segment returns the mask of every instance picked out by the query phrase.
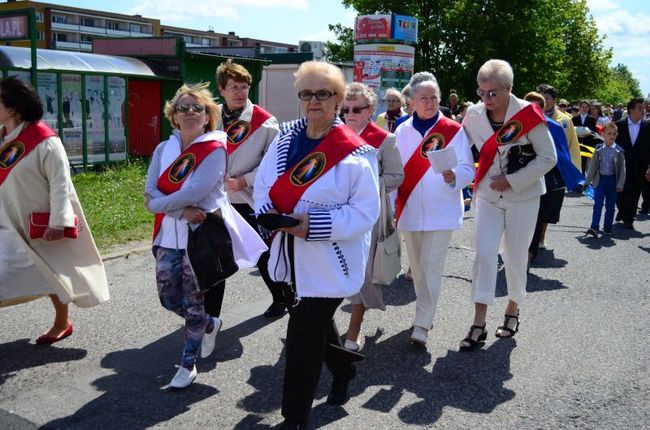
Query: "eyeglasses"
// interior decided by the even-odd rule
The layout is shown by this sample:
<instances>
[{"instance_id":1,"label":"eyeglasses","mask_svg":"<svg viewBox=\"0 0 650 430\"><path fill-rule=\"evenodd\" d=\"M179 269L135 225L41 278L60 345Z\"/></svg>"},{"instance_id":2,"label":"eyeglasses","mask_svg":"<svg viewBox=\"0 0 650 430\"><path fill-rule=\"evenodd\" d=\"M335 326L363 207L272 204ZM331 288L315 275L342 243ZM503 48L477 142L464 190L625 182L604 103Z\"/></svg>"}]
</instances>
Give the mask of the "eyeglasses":
<instances>
[{"instance_id":1,"label":"eyeglasses","mask_svg":"<svg viewBox=\"0 0 650 430\"><path fill-rule=\"evenodd\" d=\"M196 113L201 113L205 111L206 110L205 106L204 106L200 104L182 104L180 105L179 105L174 108L175 112L188 113L190 110Z\"/></svg>"},{"instance_id":2,"label":"eyeglasses","mask_svg":"<svg viewBox=\"0 0 650 430\"><path fill-rule=\"evenodd\" d=\"M234 85L228 85L224 88L228 91L237 92L245 92L249 90L251 85L245 84L236 85L238 84L232 84Z\"/></svg>"},{"instance_id":3,"label":"eyeglasses","mask_svg":"<svg viewBox=\"0 0 650 430\"><path fill-rule=\"evenodd\" d=\"M476 94L481 98L485 97L486 98L492 98L496 97L497 93L497 90L493 90L485 91L479 88L479 89L476 90Z\"/></svg>"},{"instance_id":4,"label":"eyeglasses","mask_svg":"<svg viewBox=\"0 0 650 430\"><path fill-rule=\"evenodd\" d=\"M385 102L388 103L400 103L400 100L398 99L385 99Z\"/></svg>"},{"instance_id":5,"label":"eyeglasses","mask_svg":"<svg viewBox=\"0 0 650 430\"><path fill-rule=\"evenodd\" d=\"M351 111L354 114L359 114L364 110L370 107L367 104L366 106L360 107L356 107L348 108L346 107L342 108L343 115L344 114L348 115Z\"/></svg>"},{"instance_id":6,"label":"eyeglasses","mask_svg":"<svg viewBox=\"0 0 650 430\"><path fill-rule=\"evenodd\" d=\"M325 101L329 99L336 94L336 92L332 92L325 90L321 90L314 92L307 90L303 90L298 93L298 98L303 101L310 101L314 97L320 101Z\"/></svg>"}]
</instances>

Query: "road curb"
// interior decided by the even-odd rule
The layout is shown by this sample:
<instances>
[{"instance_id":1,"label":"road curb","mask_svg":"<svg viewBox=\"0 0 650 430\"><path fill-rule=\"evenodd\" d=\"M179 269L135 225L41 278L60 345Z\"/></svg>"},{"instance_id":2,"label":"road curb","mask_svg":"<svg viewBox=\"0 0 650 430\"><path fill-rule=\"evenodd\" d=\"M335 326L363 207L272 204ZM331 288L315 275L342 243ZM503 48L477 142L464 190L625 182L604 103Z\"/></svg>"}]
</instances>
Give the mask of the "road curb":
<instances>
[{"instance_id":1,"label":"road curb","mask_svg":"<svg viewBox=\"0 0 650 430\"><path fill-rule=\"evenodd\" d=\"M128 258L132 254L142 254L151 251L151 245L146 246L141 246L134 248L122 250L106 254L101 256L102 261L108 261L121 258Z\"/></svg>"}]
</instances>

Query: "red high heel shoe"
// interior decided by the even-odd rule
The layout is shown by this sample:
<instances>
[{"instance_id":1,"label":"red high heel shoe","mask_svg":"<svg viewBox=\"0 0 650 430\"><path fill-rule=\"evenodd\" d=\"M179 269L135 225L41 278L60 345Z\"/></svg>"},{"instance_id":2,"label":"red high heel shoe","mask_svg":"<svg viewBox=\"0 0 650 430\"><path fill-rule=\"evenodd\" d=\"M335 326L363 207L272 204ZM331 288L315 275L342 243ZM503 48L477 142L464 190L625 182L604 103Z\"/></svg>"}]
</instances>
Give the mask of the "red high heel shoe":
<instances>
[{"instance_id":1,"label":"red high heel shoe","mask_svg":"<svg viewBox=\"0 0 650 430\"><path fill-rule=\"evenodd\" d=\"M45 334L41 336L36 340L36 344L41 345L47 345L55 343L64 339L70 336L73 332L73 326L71 323L59 337L53 337Z\"/></svg>"}]
</instances>

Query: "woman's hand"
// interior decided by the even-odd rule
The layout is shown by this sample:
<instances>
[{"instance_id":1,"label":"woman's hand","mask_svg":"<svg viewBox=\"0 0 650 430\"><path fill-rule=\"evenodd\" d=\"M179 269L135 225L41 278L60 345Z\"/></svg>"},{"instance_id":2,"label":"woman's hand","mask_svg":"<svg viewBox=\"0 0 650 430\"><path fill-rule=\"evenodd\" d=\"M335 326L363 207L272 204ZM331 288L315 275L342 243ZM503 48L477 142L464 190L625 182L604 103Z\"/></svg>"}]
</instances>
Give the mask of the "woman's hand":
<instances>
[{"instance_id":1,"label":"woman's hand","mask_svg":"<svg viewBox=\"0 0 650 430\"><path fill-rule=\"evenodd\" d=\"M307 237L309 230L309 216L307 213L303 214L296 214L294 213L289 215L291 217L299 221L299 225L292 227L285 227L277 230L282 231L304 239Z\"/></svg>"},{"instance_id":2,"label":"woman's hand","mask_svg":"<svg viewBox=\"0 0 650 430\"><path fill-rule=\"evenodd\" d=\"M451 184L455 182L456 176L454 171L450 169L451 170L446 170L442 172L443 180L446 182L444 183Z\"/></svg>"},{"instance_id":3,"label":"woman's hand","mask_svg":"<svg viewBox=\"0 0 650 430\"><path fill-rule=\"evenodd\" d=\"M228 191L235 192L239 191L245 188L247 185L245 178L240 176L241 177L233 178L227 178L226 181L226 185L228 189Z\"/></svg>"},{"instance_id":4,"label":"woman's hand","mask_svg":"<svg viewBox=\"0 0 650 430\"><path fill-rule=\"evenodd\" d=\"M59 240L64 238L64 230L62 229L56 229L51 227L47 227L44 233L43 238L45 241L52 241Z\"/></svg>"},{"instance_id":5,"label":"woman's hand","mask_svg":"<svg viewBox=\"0 0 650 430\"><path fill-rule=\"evenodd\" d=\"M199 208L195 207L186 207L183 211L183 216L189 223L196 224L201 223L205 220L207 216L206 212Z\"/></svg>"},{"instance_id":6,"label":"woman's hand","mask_svg":"<svg viewBox=\"0 0 650 430\"><path fill-rule=\"evenodd\" d=\"M510 188L510 185L505 175L501 174L500 175L496 175L489 178L493 181L490 184L490 188L496 191L502 192Z\"/></svg>"}]
</instances>

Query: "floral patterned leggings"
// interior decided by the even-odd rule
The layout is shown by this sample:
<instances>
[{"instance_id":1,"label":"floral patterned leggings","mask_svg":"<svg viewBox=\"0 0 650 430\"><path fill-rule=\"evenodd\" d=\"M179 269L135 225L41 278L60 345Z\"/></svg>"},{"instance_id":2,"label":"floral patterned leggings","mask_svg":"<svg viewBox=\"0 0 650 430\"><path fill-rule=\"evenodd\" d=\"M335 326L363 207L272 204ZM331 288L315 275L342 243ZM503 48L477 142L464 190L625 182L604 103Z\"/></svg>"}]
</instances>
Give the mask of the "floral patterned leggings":
<instances>
[{"instance_id":1,"label":"floral patterned leggings","mask_svg":"<svg viewBox=\"0 0 650 430\"><path fill-rule=\"evenodd\" d=\"M155 247L153 251L156 258L156 277L159 299L164 308L177 314L185 319L184 335L185 343L182 359L182 365L190 370L196 362L198 352L203 336L214 325L211 319L204 311L204 293L200 291L185 251L160 247Z\"/></svg>"}]
</instances>

